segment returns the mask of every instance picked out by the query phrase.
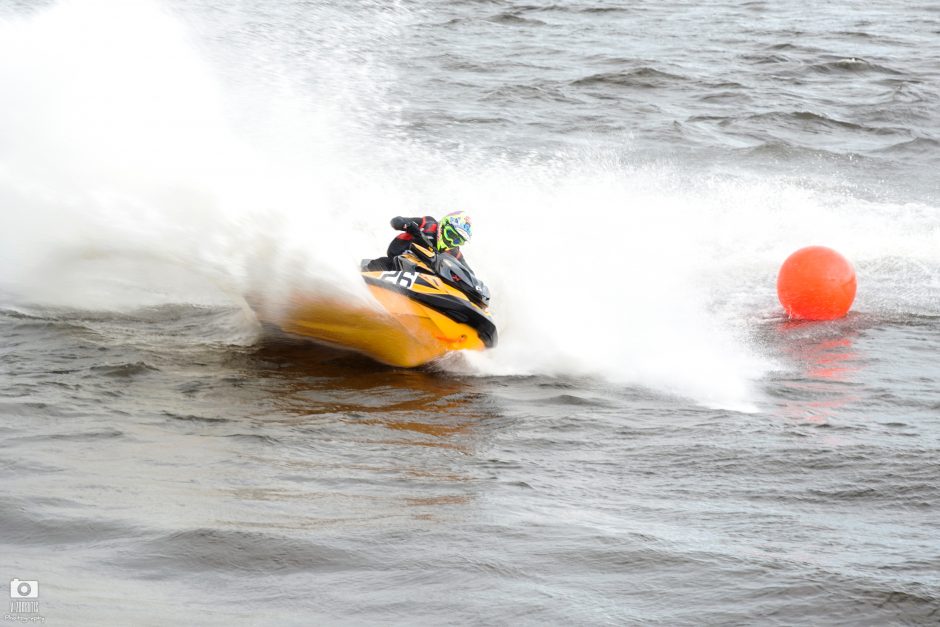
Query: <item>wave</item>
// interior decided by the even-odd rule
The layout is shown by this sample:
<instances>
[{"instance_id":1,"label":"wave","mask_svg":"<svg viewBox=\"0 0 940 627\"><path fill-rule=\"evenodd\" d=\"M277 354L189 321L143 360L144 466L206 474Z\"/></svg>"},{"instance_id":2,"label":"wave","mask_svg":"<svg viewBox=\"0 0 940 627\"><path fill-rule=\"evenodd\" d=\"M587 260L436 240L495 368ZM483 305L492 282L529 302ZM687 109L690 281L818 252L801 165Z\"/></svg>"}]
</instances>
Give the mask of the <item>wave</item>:
<instances>
[{"instance_id":1,"label":"wave","mask_svg":"<svg viewBox=\"0 0 940 627\"><path fill-rule=\"evenodd\" d=\"M860 58L850 57L815 63L806 66L806 70L810 72L829 75L834 74L885 74L895 76L902 76L904 73L889 67L864 60Z\"/></svg>"},{"instance_id":2,"label":"wave","mask_svg":"<svg viewBox=\"0 0 940 627\"><path fill-rule=\"evenodd\" d=\"M794 60L782 54L763 53L742 54L740 58L747 63L755 65L770 65L792 63Z\"/></svg>"},{"instance_id":3,"label":"wave","mask_svg":"<svg viewBox=\"0 0 940 627\"><path fill-rule=\"evenodd\" d=\"M611 85L623 87L648 88L654 88L665 87L687 81L685 77L661 71L651 67L641 67L621 72L608 72L595 74L572 81L571 86Z\"/></svg>"},{"instance_id":4,"label":"wave","mask_svg":"<svg viewBox=\"0 0 940 627\"><path fill-rule=\"evenodd\" d=\"M916 137L877 150L876 152L886 154L914 154L931 156L936 155L940 146L940 140L927 137Z\"/></svg>"},{"instance_id":5,"label":"wave","mask_svg":"<svg viewBox=\"0 0 940 627\"><path fill-rule=\"evenodd\" d=\"M813 126L819 126L878 134L892 134L905 131L899 128L895 129L880 127L872 127L819 113L808 111L778 111L751 115L744 118L750 121L769 122L798 125L802 127Z\"/></svg>"},{"instance_id":6,"label":"wave","mask_svg":"<svg viewBox=\"0 0 940 627\"><path fill-rule=\"evenodd\" d=\"M740 149L745 154L755 157L778 157L790 159L795 158L828 159L846 159L853 160L864 159L862 155L852 153L848 154L803 146L780 140L768 140L751 147Z\"/></svg>"},{"instance_id":7,"label":"wave","mask_svg":"<svg viewBox=\"0 0 940 627\"><path fill-rule=\"evenodd\" d=\"M506 26L544 26L545 22L535 18L527 17L522 14L528 9L524 7L502 12L490 15L484 18L475 18L463 17L453 18L445 22L446 25L456 26L483 22Z\"/></svg>"},{"instance_id":8,"label":"wave","mask_svg":"<svg viewBox=\"0 0 940 627\"><path fill-rule=\"evenodd\" d=\"M485 21L506 25L532 25L536 26L545 25L545 22L534 18L522 16L522 11L507 11L487 17Z\"/></svg>"},{"instance_id":9,"label":"wave","mask_svg":"<svg viewBox=\"0 0 940 627\"><path fill-rule=\"evenodd\" d=\"M131 536L140 530L131 526L102 518L95 518L90 514L84 517L51 517L40 511L34 511L44 506L84 509L82 505L69 500L33 495L27 502L16 499L5 499L5 505L0 512L0 526L3 530L4 542L22 546L83 544L106 541ZM36 473L38 464L30 464L30 470ZM48 468L41 468L38 472L53 472Z\"/></svg>"}]
</instances>

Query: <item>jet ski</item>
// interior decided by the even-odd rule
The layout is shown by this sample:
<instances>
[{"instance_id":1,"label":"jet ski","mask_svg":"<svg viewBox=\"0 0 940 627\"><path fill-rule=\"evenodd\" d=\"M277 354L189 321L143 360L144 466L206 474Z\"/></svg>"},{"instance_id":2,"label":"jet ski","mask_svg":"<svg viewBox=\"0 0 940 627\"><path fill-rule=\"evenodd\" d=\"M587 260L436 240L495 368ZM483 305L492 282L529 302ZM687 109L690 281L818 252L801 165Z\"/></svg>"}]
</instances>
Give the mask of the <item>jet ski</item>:
<instances>
[{"instance_id":1,"label":"jet ski","mask_svg":"<svg viewBox=\"0 0 940 627\"><path fill-rule=\"evenodd\" d=\"M311 298L295 298L277 324L285 332L310 338L322 343L359 352L381 363L401 367L416 367L437 359L452 351L467 350L484 350L497 344L497 329L488 311L490 291L464 263L447 253L436 253L421 233L417 231L410 250L384 264L365 259L361 265L361 275L381 309L336 299Z\"/></svg>"}]
</instances>

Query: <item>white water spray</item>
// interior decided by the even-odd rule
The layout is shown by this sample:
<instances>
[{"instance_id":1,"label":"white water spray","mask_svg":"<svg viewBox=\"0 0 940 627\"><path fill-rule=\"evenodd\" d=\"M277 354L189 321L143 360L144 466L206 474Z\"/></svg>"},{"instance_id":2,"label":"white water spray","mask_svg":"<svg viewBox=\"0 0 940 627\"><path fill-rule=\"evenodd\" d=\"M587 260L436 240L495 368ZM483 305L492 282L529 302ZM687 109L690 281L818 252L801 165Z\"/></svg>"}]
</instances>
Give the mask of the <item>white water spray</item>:
<instances>
[{"instance_id":1,"label":"white water spray","mask_svg":"<svg viewBox=\"0 0 940 627\"><path fill-rule=\"evenodd\" d=\"M776 310L773 283L778 263L799 246L822 242L835 247L866 269L898 257L926 270L928 283L906 302L866 288L879 283L862 275L858 307L937 313L940 237L933 207L897 207L862 202L843 193L813 191L796 182L741 175L718 177L678 163L643 165L601 155L571 154L524 161L443 153L378 132L369 115L392 116L396 107L379 105L388 67L372 82L368 68L326 46L301 60L318 80L302 84L298 68L239 60L221 71L219 61L234 58L231 50L218 50L160 4L143 0L67 0L26 17L0 18L0 81L7 93L0 102L0 231L3 285L34 301L65 300L76 306L104 309L158 300L197 303L262 291L273 298L289 289L364 294L357 272L359 258L380 255L394 233L386 226L391 216L467 210L474 215L476 239L466 250L472 266L492 288L502 344L492 352L468 357L480 373L574 375L647 386L723 407L753 407L751 383L770 366L743 338L747 323ZM316 34L321 39L356 32L341 28ZM89 280L99 281L114 273L103 289L89 289ZM204 283L180 280L184 275L207 277ZM396 29L395 18L384 14L385 28ZM221 286L210 299L205 285Z\"/></svg>"}]
</instances>

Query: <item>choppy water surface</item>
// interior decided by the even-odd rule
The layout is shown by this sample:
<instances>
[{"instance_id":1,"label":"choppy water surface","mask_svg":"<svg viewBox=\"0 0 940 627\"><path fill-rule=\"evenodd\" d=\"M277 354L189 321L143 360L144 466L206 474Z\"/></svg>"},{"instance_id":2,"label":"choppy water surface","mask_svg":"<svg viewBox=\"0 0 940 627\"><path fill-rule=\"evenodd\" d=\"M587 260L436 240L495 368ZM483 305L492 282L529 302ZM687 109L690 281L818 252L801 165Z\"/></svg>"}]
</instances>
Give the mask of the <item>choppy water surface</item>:
<instances>
[{"instance_id":1,"label":"choppy water surface","mask_svg":"<svg viewBox=\"0 0 940 627\"><path fill-rule=\"evenodd\" d=\"M73 1L7 4L0 15L0 357L0 577L40 581L39 614L50 624L776 624L927 625L940 623L940 186L940 10L930 3L656 2L267 3L254 9L220 2ZM244 298L277 299L291 288L344 294L361 289L355 263L385 246L389 215L472 210L478 229L467 256L493 290L501 347L415 371L390 369L259 327ZM775 303L775 271L789 252L808 244L832 245L854 261L860 279L856 306L846 319L829 323L788 323Z\"/></svg>"}]
</instances>

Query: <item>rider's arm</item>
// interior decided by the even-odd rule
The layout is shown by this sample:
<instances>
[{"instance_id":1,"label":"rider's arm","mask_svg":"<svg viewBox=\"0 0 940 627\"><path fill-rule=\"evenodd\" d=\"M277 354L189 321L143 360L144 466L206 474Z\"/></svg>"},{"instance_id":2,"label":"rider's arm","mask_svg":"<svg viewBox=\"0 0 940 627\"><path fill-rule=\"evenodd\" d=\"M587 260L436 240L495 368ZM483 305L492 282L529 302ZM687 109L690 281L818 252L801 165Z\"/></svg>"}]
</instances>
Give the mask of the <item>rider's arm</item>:
<instances>
[{"instance_id":1,"label":"rider's arm","mask_svg":"<svg viewBox=\"0 0 940 627\"><path fill-rule=\"evenodd\" d=\"M407 231L409 224L412 224L420 230L426 222L427 218L420 217L407 217L397 216L391 219L390 225L393 229L401 231Z\"/></svg>"},{"instance_id":2,"label":"rider's arm","mask_svg":"<svg viewBox=\"0 0 940 627\"><path fill-rule=\"evenodd\" d=\"M415 229L428 234L427 229L432 225L436 225L435 219L431 216L404 217L400 216L396 216L391 220L390 224L393 229L404 231L409 231L409 225L414 225Z\"/></svg>"}]
</instances>

